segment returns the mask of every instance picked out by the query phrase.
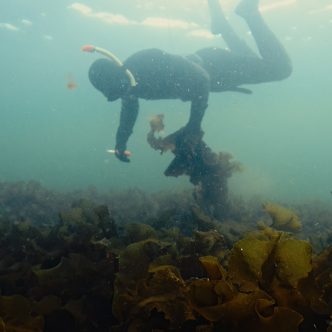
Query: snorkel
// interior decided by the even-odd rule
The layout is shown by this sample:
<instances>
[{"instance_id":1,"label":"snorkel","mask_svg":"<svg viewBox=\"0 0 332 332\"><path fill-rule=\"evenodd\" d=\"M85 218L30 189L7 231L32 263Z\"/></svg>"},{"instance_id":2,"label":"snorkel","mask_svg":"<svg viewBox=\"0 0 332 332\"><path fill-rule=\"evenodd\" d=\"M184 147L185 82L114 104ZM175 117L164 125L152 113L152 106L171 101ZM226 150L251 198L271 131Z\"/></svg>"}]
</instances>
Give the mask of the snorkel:
<instances>
[{"instance_id":1,"label":"snorkel","mask_svg":"<svg viewBox=\"0 0 332 332\"><path fill-rule=\"evenodd\" d=\"M129 69L125 68L123 64L120 59L116 57L113 53L105 49L91 45L84 45L81 49L82 51L87 52L94 53L92 52L97 52L107 57L113 61L119 68L124 68L124 71L129 80L131 88L132 87L136 87L137 83L133 75Z\"/></svg>"},{"instance_id":2,"label":"snorkel","mask_svg":"<svg viewBox=\"0 0 332 332\"><path fill-rule=\"evenodd\" d=\"M82 51L91 53L96 52L101 54L105 56L111 60L118 68L122 69L124 73L127 77L129 79L130 87L135 87L137 84L135 78L129 69L127 69L118 57L117 57L111 52L105 49L101 48L91 45L85 45L81 47ZM112 154L115 154L120 160L125 161L130 161L129 158L132 154L129 150L120 151L115 149L109 149L105 151Z\"/></svg>"}]
</instances>

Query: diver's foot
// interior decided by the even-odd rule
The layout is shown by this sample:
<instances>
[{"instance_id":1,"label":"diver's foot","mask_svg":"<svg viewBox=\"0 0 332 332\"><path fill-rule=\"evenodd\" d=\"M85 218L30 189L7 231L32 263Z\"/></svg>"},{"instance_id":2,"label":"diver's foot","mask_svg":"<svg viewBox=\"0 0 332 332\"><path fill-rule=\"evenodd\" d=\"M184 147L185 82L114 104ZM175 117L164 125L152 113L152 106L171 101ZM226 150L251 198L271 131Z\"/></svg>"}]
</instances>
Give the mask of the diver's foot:
<instances>
[{"instance_id":1,"label":"diver's foot","mask_svg":"<svg viewBox=\"0 0 332 332\"><path fill-rule=\"evenodd\" d=\"M227 21L221 8L219 2L219 0L208 0L209 9L211 20L211 26L210 30L212 34L217 35L222 33L223 29L223 25Z\"/></svg>"},{"instance_id":2,"label":"diver's foot","mask_svg":"<svg viewBox=\"0 0 332 332\"><path fill-rule=\"evenodd\" d=\"M251 15L256 14L259 12L259 8L258 10L259 4L259 0L241 0L241 2L239 3L235 9L235 13L244 18Z\"/></svg>"}]
</instances>

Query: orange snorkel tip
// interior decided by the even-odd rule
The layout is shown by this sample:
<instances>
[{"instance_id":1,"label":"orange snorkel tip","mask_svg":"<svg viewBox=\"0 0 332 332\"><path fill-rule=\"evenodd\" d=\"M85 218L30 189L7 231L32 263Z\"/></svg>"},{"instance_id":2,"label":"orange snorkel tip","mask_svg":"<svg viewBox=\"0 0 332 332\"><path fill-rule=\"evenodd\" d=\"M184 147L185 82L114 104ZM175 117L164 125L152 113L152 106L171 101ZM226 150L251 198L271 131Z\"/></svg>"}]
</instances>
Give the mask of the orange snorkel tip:
<instances>
[{"instance_id":1,"label":"orange snorkel tip","mask_svg":"<svg viewBox=\"0 0 332 332\"><path fill-rule=\"evenodd\" d=\"M90 53L95 51L95 46L91 45L85 45L81 47L81 50L85 52L90 52Z\"/></svg>"}]
</instances>

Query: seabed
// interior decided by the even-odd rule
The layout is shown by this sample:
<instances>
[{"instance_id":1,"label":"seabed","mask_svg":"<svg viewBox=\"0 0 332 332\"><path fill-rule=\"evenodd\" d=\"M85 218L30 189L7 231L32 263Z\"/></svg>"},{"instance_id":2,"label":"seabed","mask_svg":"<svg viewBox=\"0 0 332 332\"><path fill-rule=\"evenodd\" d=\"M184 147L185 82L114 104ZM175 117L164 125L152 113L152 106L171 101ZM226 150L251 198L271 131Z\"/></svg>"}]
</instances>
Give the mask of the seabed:
<instances>
[{"instance_id":1,"label":"seabed","mask_svg":"<svg viewBox=\"0 0 332 332\"><path fill-rule=\"evenodd\" d=\"M0 331L34 332L67 331L228 331L332 331L330 323L332 311L332 209L318 202L293 205L282 202L247 201L239 197L228 197L228 214L221 220L212 217L200 207L191 191L150 194L134 189L123 192L100 192L92 188L85 190L63 193L47 189L36 182L0 183L0 324Z\"/></svg>"}]
</instances>

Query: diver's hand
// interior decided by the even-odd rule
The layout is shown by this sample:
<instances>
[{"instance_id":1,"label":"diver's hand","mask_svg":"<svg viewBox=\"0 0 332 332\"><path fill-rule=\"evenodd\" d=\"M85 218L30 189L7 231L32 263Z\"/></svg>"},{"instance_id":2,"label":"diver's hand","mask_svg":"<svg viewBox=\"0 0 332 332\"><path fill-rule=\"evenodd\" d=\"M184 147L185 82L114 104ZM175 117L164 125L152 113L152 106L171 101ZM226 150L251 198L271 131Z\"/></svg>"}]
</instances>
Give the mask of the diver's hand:
<instances>
[{"instance_id":1,"label":"diver's hand","mask_svg":"<svg viewBox=\"0 0 332 332\"><path fill-rule=\"evenodd\" d=\"M127 150L123 150L115 149L115 155L120 161L125 162L130 162L129 156L131 156L129 155Z\"/></svg>"},{"instance_id":2,"label":"diver's hand","mask_svg":"<svg viewBox=\"0 0 332 332\"><path fill-rule=\"evenodd\" d=\"M163 141L166 145L172 145L177 149L179 149L184 146L194 146L201 142L203 137L204 133L201 129L193 128L189 126L185 126L164 138Z\"/></svg>"},{"instance_id":3,"label":"diver's hand","mask_svg":"<svg viewBox=\"0 0 332 332\"><path fill-rule=\"evenodd\" d=\"M194 128L191 126L186 125L178 130L175 134L177 138L177 143L187 144L194 145L201 141L203 137L204 133L200 128Z\"/></svg>"},{"instance_id":4,"label":"diver's hand","mask_svg":"<svg viewBox=\"0 0 332 332\"><path fill-rule=\"evenodd\" d=\"M130 161L129 157L131 156L131 152L127 150L125 146L121 147L115 146L117 147L113 150L115 155L120 161L125 162L130 162Z\"/></svg>"}]
</instances>

